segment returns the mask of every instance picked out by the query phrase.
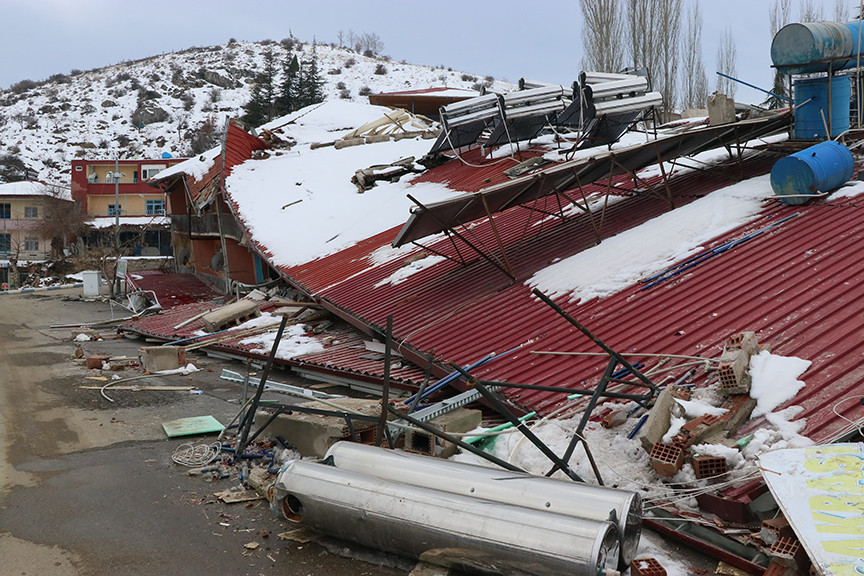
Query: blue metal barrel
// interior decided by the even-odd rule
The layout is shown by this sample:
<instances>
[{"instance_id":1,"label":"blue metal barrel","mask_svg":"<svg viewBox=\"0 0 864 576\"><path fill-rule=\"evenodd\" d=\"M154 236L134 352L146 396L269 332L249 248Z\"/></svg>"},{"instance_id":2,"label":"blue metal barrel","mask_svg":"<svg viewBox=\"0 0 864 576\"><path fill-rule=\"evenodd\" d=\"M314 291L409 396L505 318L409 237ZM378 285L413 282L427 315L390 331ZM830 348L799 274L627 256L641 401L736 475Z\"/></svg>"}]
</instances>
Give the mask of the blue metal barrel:
<instances>
[{"instance_id":1,"label":"blue metal barrel","mask_svg":"<svg viewBox=\"0 0 864 576\"><path fill-rule=\"evenodd\" d=\"M800 74L828 71L828 60L848 58L853 54L857 36L857 22L853 36L852 24L833 22L809 22L788 24L778 31L772 42L771 49L772 62L785 74ZM839 70L848 64L847 59L833 62L833 70Z\"/></svg>"},{"instance_id":2,"label":"blue metal barrel","mask_svg":"<svg viewBox=\"0 0 864 576\"><path fill-rule=\"evenodd\" d=\"M793 205L801 204L809 200L808 196L833 190L844 184L852 177L854 170L854 159L848 148L834 141L827 140L778 160L772 168L770 178L772 189L776 195L782 196L785 203Z\"/></svg>"},{"instance_id":3,"label":"blue metal barrel","mask_svg":"<svg viewBox=\"0 0 864 576\"><path fill-rule=\"evenodd\" d=\"M849 130L850 120L851 81L849 75L840 75L830 78L831 92L831 101L830 112L828 104L829 81L827 77L796 80L793 83L794 121L793 135L795 139L808 140L821 140L827 137L826 124L830 122L832 139Z\"/></svg>"}]
</instances>

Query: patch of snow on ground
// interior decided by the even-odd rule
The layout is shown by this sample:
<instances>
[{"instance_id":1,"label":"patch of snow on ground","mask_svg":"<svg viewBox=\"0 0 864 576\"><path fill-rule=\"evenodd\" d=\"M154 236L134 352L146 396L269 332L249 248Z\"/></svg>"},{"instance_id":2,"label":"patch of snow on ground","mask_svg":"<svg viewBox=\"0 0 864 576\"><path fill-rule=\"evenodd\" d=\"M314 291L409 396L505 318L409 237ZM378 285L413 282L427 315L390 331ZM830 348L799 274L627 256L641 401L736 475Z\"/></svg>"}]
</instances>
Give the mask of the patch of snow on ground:
<instances>
[{"instance_id":1,"label":"patch of snow on ground","mask_svg":"<svg viewBox=\"0 0 864 576\"><path fill-rule=\"evenodd\" d=\"M601 244L558 262L538 271L526 283L532 288L537 288L552 298L569 294L570 302L607 296L635 283L641 278L663 270L673 263L696 253L703 244L747 222L760 212L762 200L773 193L769 181L769 176L765 175L730 186L648 221L635 228L604 240Z\"/></svg>"},{"instance_id":2,"label":"patch of snow on ground","mask_svg":"<svg viewBox=\"0 0 864 576\"><path fill-rule=\"evenodd\" d=\"M752 378L750 396L757 400L757 405L750 417L755 418L769 413L779 406L792 399L805 386L804 382L796 379L810 367L811 361L793 357L785 357L772 354L767 351L763 351L756 355L751 357L749 371Z\"/></svg>"}]
</instances>

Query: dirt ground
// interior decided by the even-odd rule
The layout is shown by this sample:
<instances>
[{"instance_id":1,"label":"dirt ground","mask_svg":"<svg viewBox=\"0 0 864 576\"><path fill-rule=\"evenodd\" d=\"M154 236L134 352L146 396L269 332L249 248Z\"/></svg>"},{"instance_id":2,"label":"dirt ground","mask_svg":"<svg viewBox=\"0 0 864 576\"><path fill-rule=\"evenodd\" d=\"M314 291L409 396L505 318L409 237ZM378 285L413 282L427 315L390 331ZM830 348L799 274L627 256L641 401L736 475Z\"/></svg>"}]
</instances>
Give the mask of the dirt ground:
<instances>
[{"instance_id":1,"label":"dirt ground","mask_svg":"<svg viewBox=\"0 0 864 576\"><path fill-rule=\"evenodd\" d=\"M113 403L102 398L98 390L80 388L105 383L86 378L98 374L72 361L77 345L87 353L136 356L144 341L117 337L114 329L101 330L104 341L72 342L72 329L51 330L51 325L108 319L128 314L103 302L86 302L76 290L0 296L0 511L0 573L7 576L130 576L159 574L206 575L400 575L412 572L413 562L325 539L305 543L277 538L277 534L296 528L272 515L265 500L227 505L212 496L237 484L236 478L209 481L199 476L190 476L170 459L174 448L189 438L167 439L160 423L184 417L211 415L226 424L236 413L242 386L218 379L223 365L240 372L244 365L195 355L200 372L141 380L140 384L193 385L205 392L196 396L187 392L109 391ZM191 439L197 442L213 442L214 436ZM125 378L134 372L117 373Z\"/></svg>"}]
</instances>

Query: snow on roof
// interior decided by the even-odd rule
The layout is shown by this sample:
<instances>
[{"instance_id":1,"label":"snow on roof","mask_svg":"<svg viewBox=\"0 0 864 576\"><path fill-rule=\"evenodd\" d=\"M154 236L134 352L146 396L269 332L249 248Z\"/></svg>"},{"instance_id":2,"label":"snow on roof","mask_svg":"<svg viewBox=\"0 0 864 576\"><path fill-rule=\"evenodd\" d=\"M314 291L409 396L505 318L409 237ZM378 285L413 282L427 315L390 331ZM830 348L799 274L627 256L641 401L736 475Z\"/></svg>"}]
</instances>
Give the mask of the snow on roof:
<instances>
[{"instance_id":1,"label":"snow on roof","mask_svg":"<svg viewBox=\"0 0 864 576\"><path fill-rule=\"evenodd\" d=\"M166 216L123 217L119 218L120 225L127 225L144 226L151 225L166 226L170 224L170 218ZM93 227L99 229L107 228L115 225L117 217L111 216L109 217L99 217L93 219L87 223Z\"/></svg>"},{"instance_id":2,"label":"snow on roof","mask_svg":"<svg viewBox=\"0 0 864 576\"><path fill-rule=\"evenodd\" d=\"M1 184L0 185L0 196L50 196L65 200L72 201L71 193L67 188L52 186L36 181L21 181Z\"/></svg>"},{"instance_id":3,"label":"snow on roof","mask_svg":"<svg viewBox=\"0 0 864 576\"><path fill-rule=\"evenodd\" d=\"M208 172L212 167L215 161L221 155L221 145L205 152L196 157L188 159L167 168L161 171L150 179L156 181L163 180L170 177L185 174L192 176L196 182L201 180Z\"/></svg>"},{"instance_id":4,"label":"snow on roof","mask_svg":"<svg viewBox=\"0 0 864 576\"><path fill-rule=\"evenodd\" d=\"M431 87L433 88L387 92L381 92L372 96L420 96L440 98L449 98L453 97L460 98L468 98L478 96L478 91L461 88L445 87Z\"/></svg>"},{"instance_id":5,"label":"snow on roof","mask_svg":"<svg viewBox=\"0 0 864 576\"><path fill-rule=\"evenodd\" d=\"M310 143L331 141L391 111L383 107L336 101L305 109L267 124L263 128L277 129L299 142L291 150L264 160L252 160L235 167L225 184L241 218L257 242L273 254L273 262L278 265L289 266L312 260L340 250L404 222L413 203L407 198L411 176L405 176L398 182L382 182L361 194L351 180L356 170L390 163L410 157L419 158L428 151L431 142L419 138L362 145L338 149L332 146L311 150ZM424 203L442 200L456 193L442 184L426 183L410 187L410 193Z\"/></svg>"},{"instance_id":6,"label":"snow on roof","mask_svg":"<svg viewBox=\"0 0 864 576\"><path fill-rule=\"evenodd\" d=\"M663 214L639 226L607 239L594 247L552 264L534 274L526 283L555 298L569 294L570 301L580 300L584 301L612 294L699 251L704 244L746 223L761 212L763 199L773 194L768 174L728 186L694 202Z\"/></svg>"}]
</instances>

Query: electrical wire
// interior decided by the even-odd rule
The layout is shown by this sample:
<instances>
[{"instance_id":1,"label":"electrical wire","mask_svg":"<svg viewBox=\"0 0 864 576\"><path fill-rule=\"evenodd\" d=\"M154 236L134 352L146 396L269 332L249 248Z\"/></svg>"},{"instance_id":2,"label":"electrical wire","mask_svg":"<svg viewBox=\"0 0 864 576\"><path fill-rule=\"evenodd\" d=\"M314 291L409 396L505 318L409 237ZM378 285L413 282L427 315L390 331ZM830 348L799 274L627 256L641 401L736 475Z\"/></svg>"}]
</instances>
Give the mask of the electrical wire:
<instances>
[{"instance_id":1,"label":"electrical wire","mask_svg":"<svg viewBox=\"0 0 864 576\"><path fill-rule=\"evenodd\" d=\"M189 467L198 467L205 466L217 458L220 452L222 447L220 442L209 444L197 444L185 443L177 446L172 454L172 460L178 464Z\"/></svg>"},{"instance_id":2,"label":"electrical wire","mask_svg":"<svg viewBox=\"0 0 864 576\"><path fill-rule=\"evenodd\" d=\"M851 399L855 399L861 402L864 397L858 395L854 396L848 396L840 400L832 406L832 410L836 416L849 423L849 426L844 428L844 432L850 432L856 428L860 436L864 437L864 428L861 427L864 425L864 417L858 419L854 421L840 414L838 410L839 405Z\"/></svg>"}]
</instances>

